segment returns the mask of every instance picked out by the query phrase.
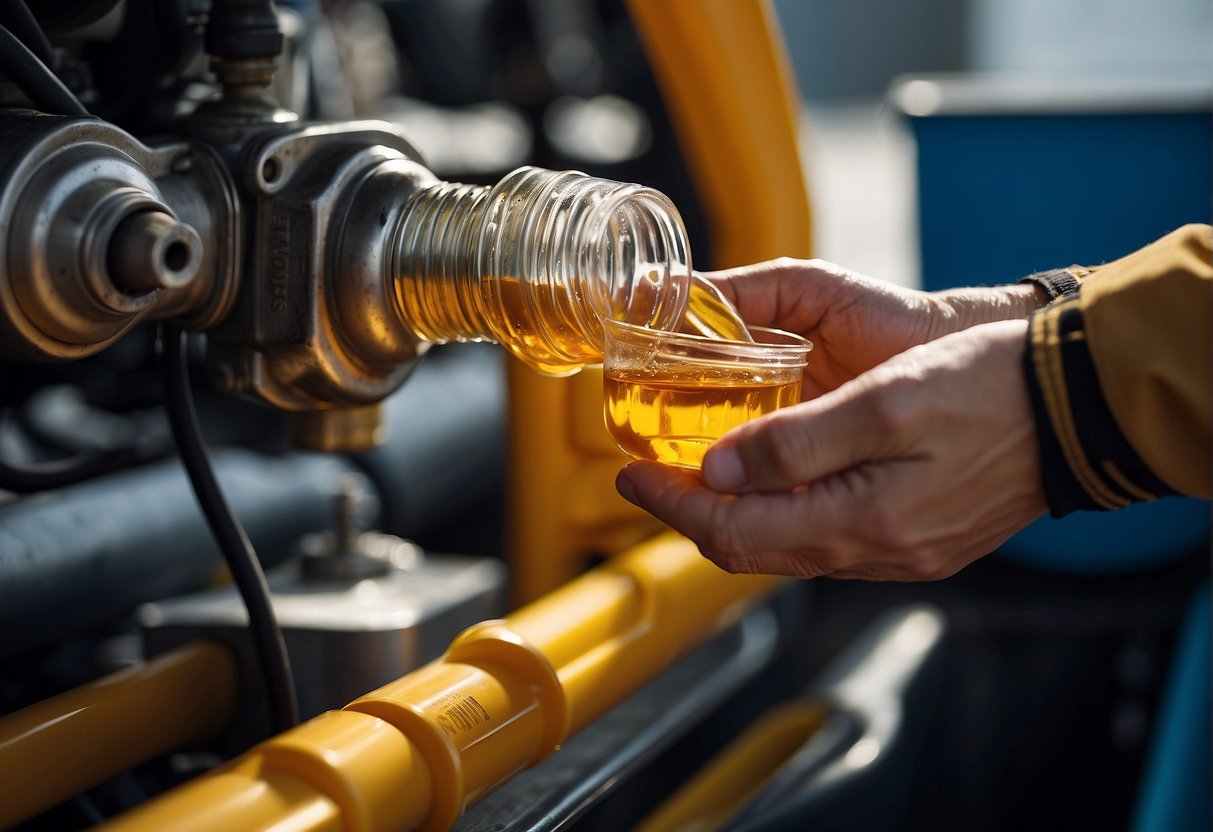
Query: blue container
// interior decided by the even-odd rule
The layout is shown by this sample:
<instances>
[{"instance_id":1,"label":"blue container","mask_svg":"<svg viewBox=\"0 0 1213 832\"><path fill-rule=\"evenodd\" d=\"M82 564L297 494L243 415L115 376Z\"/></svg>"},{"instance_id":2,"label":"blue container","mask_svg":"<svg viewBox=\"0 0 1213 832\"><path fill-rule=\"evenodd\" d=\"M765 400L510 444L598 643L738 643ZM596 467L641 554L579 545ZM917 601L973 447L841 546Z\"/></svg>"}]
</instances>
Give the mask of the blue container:
<instances>
[{"instance_id":1,"label":"blue container","mask_svg":"<svg viewBox=\"0 0 1213 832\"><path fill-rule=\"evenodd\" d=\"M916 141L922 282L925 289L1012 282L1032 272L1074 264L1094 265L1121 257L1189 222L1210 222L1213 215L1213 90L1207 82L1082 84L952 76L903 79L892 85L891 102L908 120ZM1155 566L1181 557L1208 543L1210 507L1202 501L1172 498L1111 513L1078 513L1059 520L1043 518L1002 546L1004 556L1041 568L1086 573L1112 573Z\"/></svg>"}]
</instances>

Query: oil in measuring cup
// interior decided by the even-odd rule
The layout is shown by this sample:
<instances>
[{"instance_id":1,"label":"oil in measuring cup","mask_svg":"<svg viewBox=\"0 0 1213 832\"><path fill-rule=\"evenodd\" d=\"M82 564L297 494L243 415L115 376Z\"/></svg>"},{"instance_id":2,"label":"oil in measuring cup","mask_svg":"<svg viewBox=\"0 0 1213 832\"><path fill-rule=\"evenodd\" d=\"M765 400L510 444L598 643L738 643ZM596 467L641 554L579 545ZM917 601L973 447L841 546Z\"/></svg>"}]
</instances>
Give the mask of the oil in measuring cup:
<instances>
[{"instance_id":1,"label":"oil in measuring cup","mask_svg":"<svg viewBox=\"0 0 1213 832\"><path fill-rule=\"evenodd\" d=\"M799 371L772 379L757 377L745 370L706 373L689 367L686 372L660 375L620 372L604 377L604 406L608 429L621 448L633 458L653 460L678 467L698 469L708 448L723 434L747 421L799 401L802 384Z\"/></svg>"},{"instance_id":2,"label":"oil in measuring cup","mask_svg":"<svg viewBox=\"0 0 1213 832\"><path fill-rule=\"evenodd\" d=\"M746 332L752 340L744 341L658 331L615 321L607 321L604 366L604 415L607 428L620 448L636 459L648 459L679 467L698 469L708 448L723 434L751 419L800 401L803 372L812 343L791 333L756 327Z\"/></svg>"}]
</instances>

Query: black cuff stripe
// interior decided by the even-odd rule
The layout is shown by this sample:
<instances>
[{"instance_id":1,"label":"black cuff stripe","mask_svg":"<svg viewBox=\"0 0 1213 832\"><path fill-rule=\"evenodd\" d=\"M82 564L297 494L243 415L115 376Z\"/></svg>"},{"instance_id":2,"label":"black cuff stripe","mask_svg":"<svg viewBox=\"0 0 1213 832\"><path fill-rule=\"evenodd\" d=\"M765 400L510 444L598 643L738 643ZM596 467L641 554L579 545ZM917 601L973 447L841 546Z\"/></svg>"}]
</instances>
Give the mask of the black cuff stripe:
<instances>
[{"instance_id":1,"label":"black cuff stripe","mask_svg":"<svg viewBox=\"0 0 1213 832\"><path fill-rule=\"evenodd\" d=\"M1053 517L1060 517L1077 510L1090 510L1100 508L1091 499L1087 492L1079 483L1067 464L1043 394L1041 374L1045 372L1044 367L1038 375L1034 345L1039 336L1035 330L1044 325L1042 316L1035 315L1030 318L1028 342L1024 354L1024 368L1029 398L1036 422L1038 443L1038 453L1043 488L1050 513Z\"/></svg>"},{"instance_id":2,"label":"black cuff stripe","mask_svg":"<svg viewBox=\"0 0 1213 832\"><path fill-rule=\"evenodd\" d=\"M1079 439L1085 453L1107 488L1134 502L1143 501L1142 493L1158 497L1177 494L1152 472L1129 443L1114 419L1101 388L1085 335L1082 311L1077 305L1070 305L1059 313L1062 359L1074 422L1079 428Z\"/></svg>"},{"instance_id":3,"label":"black cuff stripe","mask_svg":"<svg viewBox=\"0 0 1213 832\"><path fill-rule=\"evenodd\" d=\"M1082 312L1076 303L1067 303L1031 317L1024 373L1037 426L1041 471L1045 494L1052 516L1060 517L1077 510L1106 510L1115 503L1122 504L1176 494L1149 469L1122 434L1111 413L1101 390L1085 337ZM1082 458L1069 463L1050 408L1050 400L1060 417L1072 423L1070 445L1076 436L1079 448L1069 447L1071 455L1081 452ZM1068 412L1062 412L1061 390L1048 391L1051 384L1063 386Z\"/></svg>"}]
</instances>

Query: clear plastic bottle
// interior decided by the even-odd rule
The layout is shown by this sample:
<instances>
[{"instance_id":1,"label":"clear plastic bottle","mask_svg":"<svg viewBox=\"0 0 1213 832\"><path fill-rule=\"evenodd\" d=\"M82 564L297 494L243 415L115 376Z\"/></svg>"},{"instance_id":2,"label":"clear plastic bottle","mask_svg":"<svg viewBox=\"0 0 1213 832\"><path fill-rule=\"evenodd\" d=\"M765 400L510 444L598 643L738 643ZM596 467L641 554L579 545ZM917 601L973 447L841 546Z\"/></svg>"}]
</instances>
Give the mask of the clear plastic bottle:
<instances>
[{"instance_id":1,"label":"clear plastic bottle","mask_svg":"<svg viewBox=\"0 0 1213 832\"><path fill-rule=\"evenodd\" d=\"M487 340L500 343L527 364L549 375L567 375L603 359L603 319L614 319L656 329L677 330L683 321L691 289L690 253L681 219L669 198L651 188L592 177L576 171L559 172L529 167L513 171L492 188L440 182L410 196L392 245L395 288L404 324L423 340L433 342Z\"/></svg>"}]
</instances>

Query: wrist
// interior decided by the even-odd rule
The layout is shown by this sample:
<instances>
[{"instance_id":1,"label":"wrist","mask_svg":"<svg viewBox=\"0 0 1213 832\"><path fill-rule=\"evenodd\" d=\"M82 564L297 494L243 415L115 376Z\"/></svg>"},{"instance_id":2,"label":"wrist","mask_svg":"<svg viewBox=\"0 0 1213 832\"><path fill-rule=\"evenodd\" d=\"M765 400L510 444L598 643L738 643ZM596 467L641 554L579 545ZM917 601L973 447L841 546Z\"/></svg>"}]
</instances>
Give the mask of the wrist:
<instances>
[{"instance_id":1,"label":"wrist","mask_svg":"<svg viewBox=\"0 0 1213 832\"><path fill-rule=\"evenodd\" d=\"M1047 305L1051 300L1046 291L1037 284L1022 283L1005 286L991 287L973 287L945 290L932 293L931 297L935 305L937 319L932 338L981 324L1007 320L1025 319L1035 311Z\"/></svg>"}]
</instances>

